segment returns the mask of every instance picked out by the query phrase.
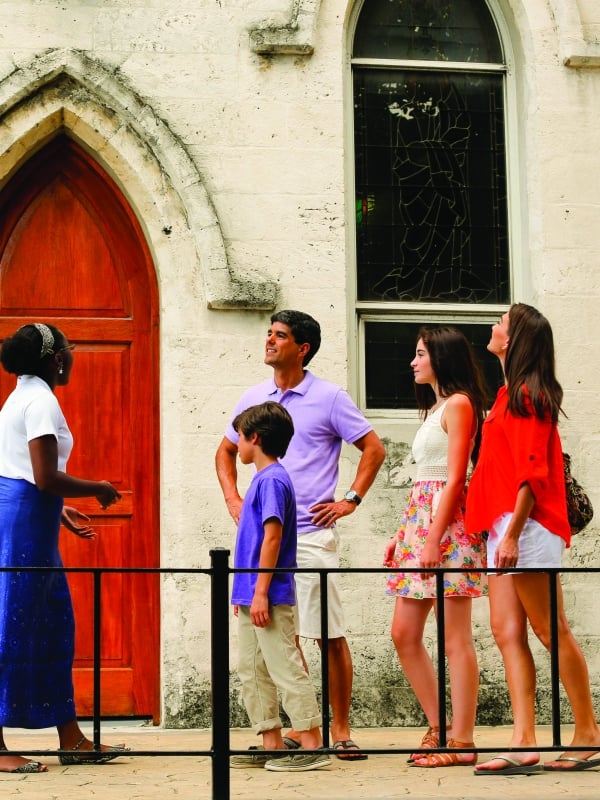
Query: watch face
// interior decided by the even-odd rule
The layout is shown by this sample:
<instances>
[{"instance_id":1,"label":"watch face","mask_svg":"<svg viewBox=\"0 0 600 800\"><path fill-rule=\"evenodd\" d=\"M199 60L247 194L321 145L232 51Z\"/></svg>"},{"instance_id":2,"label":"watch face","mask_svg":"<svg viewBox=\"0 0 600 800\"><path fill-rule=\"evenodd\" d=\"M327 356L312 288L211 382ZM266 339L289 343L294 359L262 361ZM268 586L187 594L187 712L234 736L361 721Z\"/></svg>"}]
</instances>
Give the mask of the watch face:
<instances>
[{"instance_id":1,"label":"watch face","mask_svg":"<svg viewBox=\"0 0 600 800\"><path fill-rule=\"evenodd\" d=\"M344 498L349 501L352 502L356 503L357 505L361 503L361 499L357 493L353 490L349 490L345 495Z\"/></svg>"}]
</instances>

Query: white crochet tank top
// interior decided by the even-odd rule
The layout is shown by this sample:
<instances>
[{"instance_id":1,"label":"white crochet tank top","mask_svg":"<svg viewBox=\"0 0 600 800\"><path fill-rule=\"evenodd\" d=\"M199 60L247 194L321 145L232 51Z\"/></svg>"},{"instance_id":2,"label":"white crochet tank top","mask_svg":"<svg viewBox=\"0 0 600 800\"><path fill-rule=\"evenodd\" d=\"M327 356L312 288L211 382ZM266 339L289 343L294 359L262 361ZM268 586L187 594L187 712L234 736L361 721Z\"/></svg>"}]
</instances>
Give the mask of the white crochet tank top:
<instances>
[{"instance_id":1,"label":"white crochet tank top","mask_svg":"<svg viewBox=\"0 0 600 800\"><path fill-rule=\"evenodd\" d=\"M412 454L417 466L416 481L430 480L448 480L447 460L448 452L448 440L447 435L441 425L441 420L446 401L446 399L434 412L429 414L415 435L412 447Z\"/></svg>"}]
</instances>

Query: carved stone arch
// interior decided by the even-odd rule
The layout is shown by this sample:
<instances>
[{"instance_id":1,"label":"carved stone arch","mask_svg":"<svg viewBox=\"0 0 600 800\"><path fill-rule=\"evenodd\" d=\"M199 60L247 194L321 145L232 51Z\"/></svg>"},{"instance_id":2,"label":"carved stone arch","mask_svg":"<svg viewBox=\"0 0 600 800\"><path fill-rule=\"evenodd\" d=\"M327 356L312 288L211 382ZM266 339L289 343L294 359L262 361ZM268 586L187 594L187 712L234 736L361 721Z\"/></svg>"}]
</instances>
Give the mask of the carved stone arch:
<instances>
[{"instance_id":1,"label":"carved stone arch","mask_svg":"<svg viewBox=\"0 0 600 800\"><path fill-rule=\"evenodd\" d=\"M92 155L120 187L138 217L159 271L180 270L182 262L189 264L191 272L201 272L208 309L273 309L277 300L276 284L257 276L237 275L229 269L219 222L196 167L180 141L144 100L126 85L117 67L108 67L80 52L69 50L52 50L29 62L20 64L0 84L0 187L36 151L61 131L71 137Z\"/></svg>"}]
</instances>

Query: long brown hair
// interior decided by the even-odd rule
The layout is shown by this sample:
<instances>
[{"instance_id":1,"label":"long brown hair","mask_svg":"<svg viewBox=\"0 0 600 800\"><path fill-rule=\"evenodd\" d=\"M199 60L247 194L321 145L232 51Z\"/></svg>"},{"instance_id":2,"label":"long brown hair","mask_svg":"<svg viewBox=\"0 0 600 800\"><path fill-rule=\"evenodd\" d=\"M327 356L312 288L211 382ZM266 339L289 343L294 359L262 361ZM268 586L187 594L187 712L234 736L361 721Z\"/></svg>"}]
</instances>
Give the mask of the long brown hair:
<instances>
[{"instance_id":1,"label":"long brown hair","mask_svg":"<svg viewBox=\"0 0 600 800\"><path fill-rule=\"evenodd\" d=\"M526 417L532 415L531 406L537 418L544 419L549 415L553 422L557 421L562 409L563 390L555 375L555 354L552 330L549 322L536 308L519 302L509 309L508 342L504 366L508 395L508 410L514 415Z\"/></svg>"},{"instance_id":2,"label":"long brown hair","mask_svg":"<svg viewBox=\"0 0 600 800\"><path fill-rule=\"evenodd\" d=\"M422 327L417 334L417 342L421 339L429 354L431 367L435 375L440 396L447 397L455 393L465 394L470 400L473 406L477 422L476 440L472 459L476 459L481 428L487 402L487 393L482 372L472 346L464 334L456 328L447 326ZM429 384L415 384L415 397L422 416L426 418L429 410L436 401L435 393Z\"/></svg>"}]
</instances>

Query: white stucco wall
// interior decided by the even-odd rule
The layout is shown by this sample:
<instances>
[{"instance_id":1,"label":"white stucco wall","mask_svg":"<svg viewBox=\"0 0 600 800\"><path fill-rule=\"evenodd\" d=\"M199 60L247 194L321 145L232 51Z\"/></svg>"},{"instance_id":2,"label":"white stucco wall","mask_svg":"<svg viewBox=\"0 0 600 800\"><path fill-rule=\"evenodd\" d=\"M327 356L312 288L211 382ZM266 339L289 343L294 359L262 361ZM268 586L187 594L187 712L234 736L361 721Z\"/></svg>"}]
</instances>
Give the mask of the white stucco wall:
<instances>
[{"instance_id":1,"label":"white stucco wall","mask_svg":"<svg viewBox=\"0 0 600 800\"><path fill-rule=\"evenodd\" d=\"M230 411L243 389L269 375L261 360L270 304L304 309L320 320L325 338L313 370L354 390L356 384L353 315L347 292L352 270L347 222L353 211L352 190L348 187L347 28L352 13L347 0L65 0L17 0L0 4L0 182L48 135L62 125L97 157L121 187L140 220L155 261L161 305L161 546L163 567L207 567L211 547L232 545L234 534L214 473L213 459ZM520 209L514 244L516 299L536 303L553 322L568 417L561 427L577 473L600 509L599 476L600 427L595 413L600 381L597 350L600 239L599 204L595 176L600 170L600 68L600 6L590 0L497 0L513 45L514 171ZM355 724L394 724L420 721L389 641L391 601L383 595L383 576L345 577L350 642L356 669L353 715ZM207 578L178 576L164 579L162 602L163 717L168 725L209 724L209 637ZM378 566L385 541L393 532L407 493L396 485L411 474L407 465L390 482L384 469L359 512L341 522L343 564L350 566ZM595 697L600 696L599 623L588 598L598 583L595 575L567 578L568 610L590 661ZM500 662L488 631L486 602L475 603L475 627L483 674L481 722L507 709ZM597 566L595 524L576 541L567 564ZM396 444L410 443L417 421L375 419L376 430ZM340 488L349 485L356 460L352 447L344 449ZM56 91L53 80L71 81L78 93ZM547 685L547 658L539 652L541 681ZM244 719L235 702L234 719ZM563 65L569 57L580 69Z\"/></svg>"}]
</instances>

